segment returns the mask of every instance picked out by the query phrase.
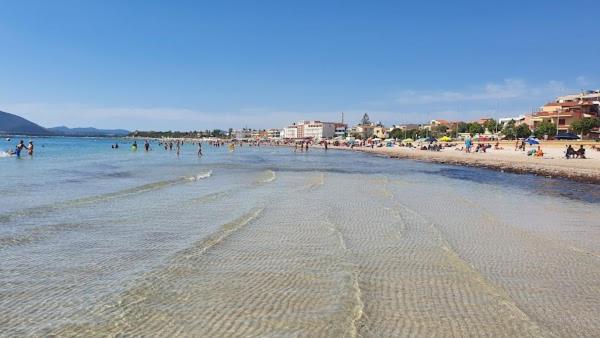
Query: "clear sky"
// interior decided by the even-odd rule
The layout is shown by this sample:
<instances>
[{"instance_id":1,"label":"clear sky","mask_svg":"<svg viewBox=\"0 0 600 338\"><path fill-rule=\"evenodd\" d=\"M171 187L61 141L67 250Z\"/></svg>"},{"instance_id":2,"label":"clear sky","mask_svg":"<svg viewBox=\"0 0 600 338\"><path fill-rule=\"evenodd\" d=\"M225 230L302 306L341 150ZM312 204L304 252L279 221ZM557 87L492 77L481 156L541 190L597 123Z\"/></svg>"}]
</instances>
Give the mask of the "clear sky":
<instances>
[{"instance_id":1,"label":"clear sky","mask_svg":"<svg viewBox=\"0 0 600 338\"><path fill-rule=\"evenodd\" d=\"M60 125L111 128L175 130L252 127L262 128L279 127L300 119L339 120L343 111L347 122L356 123L364 112L386 124L425 121L435 118L458 119L511 116L530 111L560 94L600 87L600 6L596 0L564 1L308 1L78 1L0 1L0 110L15 113L48 127Z\"/></svg>"}]
</instances>

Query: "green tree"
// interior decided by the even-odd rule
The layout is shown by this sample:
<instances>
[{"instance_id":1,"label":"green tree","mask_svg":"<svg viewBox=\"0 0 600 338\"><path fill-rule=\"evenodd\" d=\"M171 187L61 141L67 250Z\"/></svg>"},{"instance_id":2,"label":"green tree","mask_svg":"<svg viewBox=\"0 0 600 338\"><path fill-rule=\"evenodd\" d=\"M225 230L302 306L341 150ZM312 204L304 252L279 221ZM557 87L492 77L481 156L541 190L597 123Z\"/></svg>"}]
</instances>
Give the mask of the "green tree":
<instances>
[{"instance_id":1,"label":"green tree","mask_svg":"<svg viewBox=\"0 0 600 338\"><path fill-rule=\"evenodd\" d=\"M486 121L485 120L484 126L489 132L493 133L495 132L498 125L498 124L494 119L490 119Z\"/></svg>"},{"instance_id":2,"label":"green tree","mask_svg":"<svg viewBox=\"0 0 600 338\"><path fill-rule=\"evenodd\" d=\"M571 125L572 129L576 132L582 135L587 135L593 129L597 127L600 127L600 119L595 117L585 117L574 121Z\"/></svg>"},{"instance_id":3,"label":"green tree","mask_svg":"<svg viewBox=\"0 0 600 338\"><path fill-rule=\"evenodd\" d=\"M471 134L480 134L484 132L484 128L478 123L474 122L468 124L468 132Z\"/></svg>"},{"instance_id":4,"label":"green tree","mask_svg":"<svg viewBox=\"0 0 600 338\"><path fill-rule=\"evenodd\" d=\"M511 120L508 122L503 124L502 133L505 137L507 139L511 139L511 140L516 138L515 124L516 124L515 120Z\"/></svg>"},{"instance_id":5,"label":"green tree","mask_svg":"<svg viewBox=\"0 0 600 338\"><path fill-rule=\"evenodd\" d=\"M389 134L390 139L391 138L398 139L403 139L404 135L404 131L398 128L394 128Z\"/></svg>"},{"instance_id":6,"label":"green tree","mask_svg":"<svg viewBox=\"0 0 600 338\"><path fill-rule=\"evenodd\" d=\"M458 122L458 124L457 129L458 133L464 133L468 132L469 125L467 123L463 122Z\"/></svg>"},{"instance_id":7,"label":"green tree","mask_svg":"<svg viewBox=\"0 0 600 338\"><path fill-rule=\"evenodd\" d=\"M528 126L524 123L522 123L515 128L515 133L517 138L526 138L530 136L531 135L531 131Z\"/></svg>"},{"instance_id":8,"label":"green tree","mask_svg":"<svg viewBox=\"0 0 600 338\"><path fill-rule=\"evenodd\" d=\"M445 135L449 127L444 125L439 125L432 128L432 134L436 135L437 136L441 136Z\"/></svg>"},{"instance_id":9,"label":"green tree","mask_svg":"<svg viewBox=\"0 0 600 338\"><path fill-rule=\"evenodd\" d=\"M534 134L537 138L541 138L545 135L552 136L556 135L556 130L557 132L556 126L552 123L548 121L545 121L538 125L534 132Z\"/></svg>"}]
</instances>

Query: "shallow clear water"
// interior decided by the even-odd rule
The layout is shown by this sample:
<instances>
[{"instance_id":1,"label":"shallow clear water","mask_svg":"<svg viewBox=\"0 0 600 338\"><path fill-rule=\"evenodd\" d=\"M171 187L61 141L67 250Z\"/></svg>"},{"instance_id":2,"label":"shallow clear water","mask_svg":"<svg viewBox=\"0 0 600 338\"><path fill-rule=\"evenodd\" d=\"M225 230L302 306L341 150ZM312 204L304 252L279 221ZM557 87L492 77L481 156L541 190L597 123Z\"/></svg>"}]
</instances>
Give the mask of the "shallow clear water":
<instances>
[{"instance_id":1,"label":"shallow clear water","mask_svg":"<svg viewBox=\"0 0 600 338\"><path fill-rule=\"evenodd\" d=\"M533 176L388 159L365 154L312 149L307 153L296 153L287 148L239 146L234 152L203 145L204 157L197 158L195 145L184 145L180 157L153 144L151 152L133 151L121 140L118 151L110 148L115 139L37 138L34 158L0 158L0 335L80 335L283 336L548 335L600 336L600 194L599 186Z\"/></svg>"}]
</instances>

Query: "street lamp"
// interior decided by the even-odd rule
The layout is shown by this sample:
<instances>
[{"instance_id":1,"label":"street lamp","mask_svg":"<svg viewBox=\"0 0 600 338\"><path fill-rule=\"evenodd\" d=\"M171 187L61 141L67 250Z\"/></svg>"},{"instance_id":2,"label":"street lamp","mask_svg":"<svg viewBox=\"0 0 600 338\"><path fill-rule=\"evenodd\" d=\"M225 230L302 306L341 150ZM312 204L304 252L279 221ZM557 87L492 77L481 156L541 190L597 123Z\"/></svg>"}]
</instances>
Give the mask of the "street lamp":
<instances>
[{"instance_id":1,"label":"street lamp","mask_svg":"<svg viewBox=\"0 0 600 338\"><path fill-rule=\"evenodd\" d=\"M560 111L560 108L557 108L556 110L557 116L556 127L557 125L556 130L557 128L556 132L556 135L558 135L559 129Z\"/></svg>"}]
</instances>

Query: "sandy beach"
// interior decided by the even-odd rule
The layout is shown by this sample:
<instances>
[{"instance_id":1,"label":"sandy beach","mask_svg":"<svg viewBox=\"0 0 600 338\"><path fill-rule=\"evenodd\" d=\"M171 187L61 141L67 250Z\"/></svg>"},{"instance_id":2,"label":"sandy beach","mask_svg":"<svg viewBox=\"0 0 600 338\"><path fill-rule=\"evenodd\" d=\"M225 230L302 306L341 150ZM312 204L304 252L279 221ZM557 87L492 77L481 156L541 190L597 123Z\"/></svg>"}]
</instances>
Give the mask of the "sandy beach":
<instances>
[{"instance_id":1,"label":"sandy beach","mask_svg":"<svg viewBox=\"0 0 600 338\"><path fill-rule=\"evenodd\" d=\"M444 149L440 151L429 151L397 146L391 147L356 147L352 150L372 153L396 158L457 165L482 167L516 173L528 173L550 177L559 177L586 182L600 183L600 152L592 149L590 145L586 145L586 159L566 159L564 155L565 143L554 143L548 142L541 145L545 154L542 158L527 156L527 151L515 151L513 142L503 142L501 150L488 149L486 153L467 153L457 150L453 147ZM351 148L330 146L330 149L350 150ZM580 144L573 144L576 149ZM528 151L534 147L527 146ZM458 147L463 146L459 143Z\"/></svg>"}]
</instances>

